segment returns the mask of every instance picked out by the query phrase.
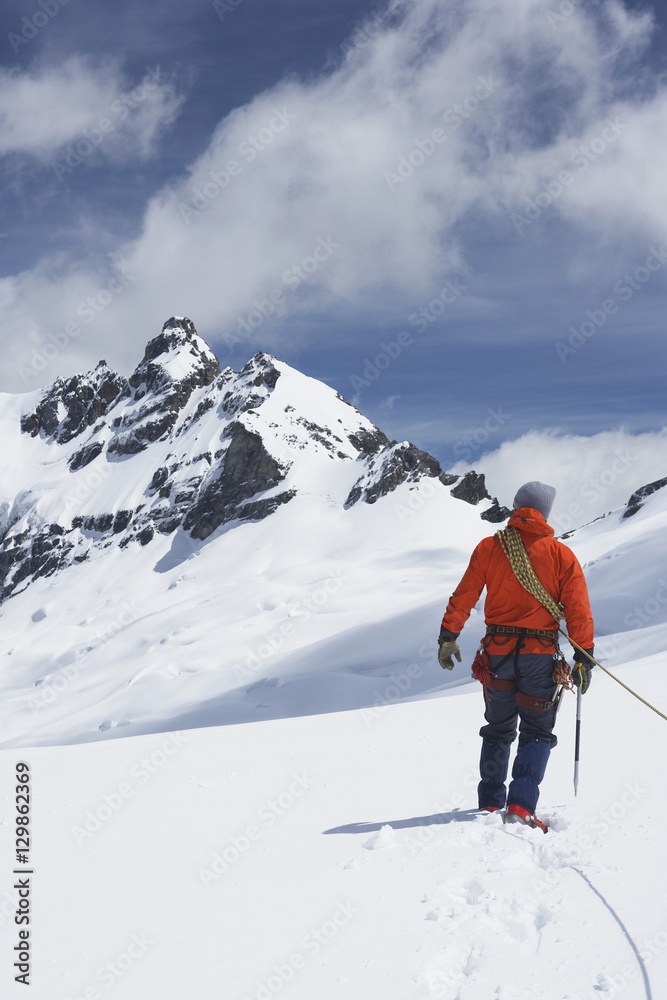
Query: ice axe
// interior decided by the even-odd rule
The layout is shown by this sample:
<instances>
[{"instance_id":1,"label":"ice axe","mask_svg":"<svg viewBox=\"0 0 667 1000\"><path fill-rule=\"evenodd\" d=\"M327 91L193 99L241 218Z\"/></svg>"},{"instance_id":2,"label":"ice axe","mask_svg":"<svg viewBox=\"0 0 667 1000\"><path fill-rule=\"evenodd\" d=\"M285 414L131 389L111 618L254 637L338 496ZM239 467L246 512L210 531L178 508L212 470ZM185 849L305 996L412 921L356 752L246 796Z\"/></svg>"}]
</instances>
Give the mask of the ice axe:
<instances>
[{"instance_id":1,"label":"ice axe","mask_svg":"<svg viewBox=\"0 0 667 1000\"><path fill-rule=\"evenodd\" d=\"M575 797L577 796L579 780L579 763L580 741L581 719L581 706L582 696L581 689L579 686L577 689L576 716L575 743L574 770L574 791Z\"/></svg>"}]
</instances>

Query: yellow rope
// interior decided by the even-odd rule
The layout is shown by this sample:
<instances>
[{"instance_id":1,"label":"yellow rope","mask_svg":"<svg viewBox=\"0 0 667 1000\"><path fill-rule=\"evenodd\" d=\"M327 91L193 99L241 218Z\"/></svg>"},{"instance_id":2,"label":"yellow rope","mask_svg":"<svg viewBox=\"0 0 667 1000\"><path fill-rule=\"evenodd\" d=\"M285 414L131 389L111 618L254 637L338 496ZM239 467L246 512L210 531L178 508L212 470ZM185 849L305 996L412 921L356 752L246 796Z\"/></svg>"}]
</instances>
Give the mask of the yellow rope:
<instances>
[{"instance_id":1,"label":"yellow rope","mask_svg":"<svg viewBox=\"0 0 667 1000\"><path fill-rule=\"evenodd\" d=\"M511 525L495 533L520 584L547 609L557 623L558 631L575 647L582 652L607 674L643 704L667 721L667 716L643 698L584 650L558 625L565 617L562 607L547 592L535 573L518 530Z\"/></svg>"},{"instance_id":2,"label":"yellow rope","mask_svg":"<svg viewBox=\"0 0 667 1000\"><path fill-rule=\"evenodd\" d=\"M562 607L554 601L548 593L535 573L527 554L519 531L514 527L508 527L497 532L497 536L517 578L523 587L547 609L557 623L565 618Z\"/></svg>"}]
</instances>

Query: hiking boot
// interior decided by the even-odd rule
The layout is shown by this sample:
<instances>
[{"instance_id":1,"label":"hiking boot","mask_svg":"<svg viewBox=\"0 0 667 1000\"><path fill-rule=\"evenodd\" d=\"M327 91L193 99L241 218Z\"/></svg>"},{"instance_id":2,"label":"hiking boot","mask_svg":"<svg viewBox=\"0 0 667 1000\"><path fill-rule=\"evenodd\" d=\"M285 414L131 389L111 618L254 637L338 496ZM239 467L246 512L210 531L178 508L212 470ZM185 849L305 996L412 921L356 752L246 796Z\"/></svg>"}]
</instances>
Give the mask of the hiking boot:
<instances>
[{"instance_id":1,"label":"hiking boot","mask_svg":"<svg viewBox=\"0 0 667 1000\"><path fill-rule=\"evenodd\" d=\"M541 821L522 807L514 804L508 806L504 821L506 823L518 823L542 830L546 834L549 828Z\"/></svg>"},{"instance_id":2,"label":"hiking boot","mask_svg":"<svg viewBox=\"0 0 667 1000\"><path fill-rule=\"evenodd\" d=\"M480 806L479 811L490 813L494 813L495 812L500 811L501 807L489 806Z\"/></svg>"}]
</instances>

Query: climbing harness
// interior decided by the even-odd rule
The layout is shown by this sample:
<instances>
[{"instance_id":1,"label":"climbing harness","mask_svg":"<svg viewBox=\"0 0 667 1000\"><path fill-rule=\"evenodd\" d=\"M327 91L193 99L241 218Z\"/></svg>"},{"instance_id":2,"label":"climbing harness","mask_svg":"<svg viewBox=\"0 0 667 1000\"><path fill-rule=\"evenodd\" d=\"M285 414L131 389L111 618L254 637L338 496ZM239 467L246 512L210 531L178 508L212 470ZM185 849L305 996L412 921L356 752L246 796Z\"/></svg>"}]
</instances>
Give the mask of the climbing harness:
<instances>
[{"instance_id":1,"label":"climbing harness","mask_svg":"<svg viewBox=\"0 0 667 1000\"><path fill-rule=\"evenodd\" d=\"M555 699L542 699L519 691L515 680L497 678L496 673L510 657L514 657L515 676L517 672L519 656L526 637L537 637L543 645L551 647L557 646L557 632L553 630L545 630L493 624L488 626L472 665L472 675L483 684L485 696L488 700L487 690L500 691L514 691L516 700L520 706L539 712L549 712L554 705L558 707L561 692L557 692ZM516 635L517 639L513 647L498 663L494 671L491 670L489 656L484 645L499 636L508 636L507 641ZM554 684L558 684L556 677L562 670L558 662L562 656L559 650L553 655L556 665L554 671Z\"/></svg>"}]
</instances>

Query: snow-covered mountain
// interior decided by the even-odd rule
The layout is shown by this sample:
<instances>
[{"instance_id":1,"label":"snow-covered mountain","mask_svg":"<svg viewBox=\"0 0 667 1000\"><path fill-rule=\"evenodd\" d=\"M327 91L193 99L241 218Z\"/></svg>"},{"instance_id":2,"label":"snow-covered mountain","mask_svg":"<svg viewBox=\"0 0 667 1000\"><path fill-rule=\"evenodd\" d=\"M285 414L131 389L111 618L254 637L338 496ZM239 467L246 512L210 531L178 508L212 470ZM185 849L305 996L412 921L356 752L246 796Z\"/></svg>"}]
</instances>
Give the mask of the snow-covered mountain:
<instances>
[{"instance_id":1,"label":"snow-covered mountain","mask_svg":"<svg viewBox=\"0 0 667 1000\"><path fill-rule=\"evenodd\" d=\"M3 475L2 599L31 581L92 557L94 550L131 544L148 545L156 534L170 536L180 528L193 540L204 540L231 521L259 521L298 495L323 495L348 508L359 502L373 503L405 482L417 483L426 476L449 486L460 479L443 473L436 460L407 442L393 443L336 392L259 352L239 373L221 367L188 318L172 318L147 346L143 359L129 379L122 378L102 360L92 372L57 381L36 397L5 397L4 425L15 446L10 469ZM451 494L474 504L488 498L483 477L470 473ZM482 517L500 520L508 513L495 502L482 508ZM17 406L20 412L20 440L17 436Z\"/></svg>"},{"instance_id":2,"label":"snow-covered mountain","mask_svg":"<svg viewBox=\"0 0 667 1000\"><path fill-rule=\"evenodd\" d=\"M149 344L135 372L126 380L101 361L92 372L57 381L41 392L2 397L0 417L5 456L0 494L3 640L12 695L3 702L10 732L33 740L57 719L68 719L69 738L88 738L121 725L135 731L169 725L187 706L189 722L224 722L262 710L281 714L339 707L374 698L374 677L409 659L434 630L437 610L426 628L425 595L438 607L467 547L509 512L485 491L484 477L472 472L461 478L443 473L437 461L408 442L394 443L331 388L260 352L239 372L223 369L188 319L172 318ZM286 704L272 707L274 690L255 693L253 685L285 685L282 662L289 653L289 673L303 675ZM352 657L334 650L341 632L364 628L365 642ZM374 651L365 645L374 621L382 637ZM406 627L413 615L423 615L424 628ZM317 680L326 671L338 676L320 684ZM30 708L27 719L18 708L22 700ZM433 685L425 676L415 690Z\"/></svg>"}]
</instances>

